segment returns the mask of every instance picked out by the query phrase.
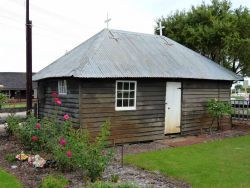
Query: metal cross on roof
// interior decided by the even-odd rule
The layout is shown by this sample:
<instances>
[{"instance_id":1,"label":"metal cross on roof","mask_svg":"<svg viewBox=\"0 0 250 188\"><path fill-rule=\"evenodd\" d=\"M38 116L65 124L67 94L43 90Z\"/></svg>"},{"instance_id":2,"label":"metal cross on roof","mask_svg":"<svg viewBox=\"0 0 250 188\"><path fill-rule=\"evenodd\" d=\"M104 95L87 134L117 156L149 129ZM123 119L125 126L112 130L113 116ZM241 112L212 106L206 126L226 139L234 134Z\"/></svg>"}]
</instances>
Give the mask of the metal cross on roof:
<instances>
[{"instance_id":1,"label":"metal cross on roof","mask_svg":"<svg viewBox=\"0 0 250 188\"><path fill-rule=\"evenodd\" d=\"M107 15L107 19L104 21L107 25L107 30L109 27L109 23L111 20L112 19L108 17L108 12Z\"/></svg>"},{"instance_id":2,"label":"metal cross on roof","mask_svg":"<svg viewBox=\"0 0 250 188\"><path fill-rule=\"evenodd\" d=\"M162 36L162 29L166 28L164 27L166 26L162 26L161 21L159 23L159 27L156 29L160 31L160 36Z\"/></svg>"}]
</instances>

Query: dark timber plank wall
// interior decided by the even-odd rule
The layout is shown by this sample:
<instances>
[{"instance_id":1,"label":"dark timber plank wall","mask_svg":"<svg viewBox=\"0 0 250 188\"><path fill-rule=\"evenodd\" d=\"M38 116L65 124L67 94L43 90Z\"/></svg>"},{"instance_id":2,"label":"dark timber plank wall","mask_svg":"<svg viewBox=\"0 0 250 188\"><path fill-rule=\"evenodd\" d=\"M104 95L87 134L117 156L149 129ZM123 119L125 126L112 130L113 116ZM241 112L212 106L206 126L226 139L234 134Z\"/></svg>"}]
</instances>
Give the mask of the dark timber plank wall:
<instances>
[{"instance_id":1,"label":"dark timber plank wall","mask_svg":"<svg viewBox=\"0 0 250 188\"><path fill-rule=\"evenodd\" d=\"M143 79L137 80L137 93L136 110L126 111L115 111L115 86L116 80L112 79L97 79L93 80L84 80L81 84L81 102L80 111L81 122L83 126L87 127L91 134L96 135L100 129L101 124L106 120L110 120L111 124L111 132L112 134L110 139L117 143L136 142L141 141L162 139L164 135L165 92L166 88L166 82L158 79Z\"/></svg>"},{"instance_id":2,"label":"dark timber plank wall","mask_svg":"<svg viewBox=\"0 0 250 188\"><path fill-rule=\"evenodd\" d=\"M58 115L60 121L63 121L63 115L67 113L70 117L73 123L78 124L79 124L79 81L76 79L67 79L67 95L59 95L59 97L62 102L62 103L61 107L58 107L55 103L51 95L52 91L57 91L58 89L58 80L54 79L47 79L49 80L40 81L39 84L38 96L39 100L39 116L40 118L47 117L51 118L55 115L55 111L57 111L57 117Z\"/></svg>"},{"instance_id":3,"label":"dark timber plank wall","mask_svg":"<svg viewBox=\"0 0 250 188\"><path fill-rule=\"evenodd\" d=\"M183 135L194 134L200 134L200 127L207 127L211 124L212 120L208 115L206 111L206 105L208 100L213 98L217 98L223 101L230 101L230 94L231 82L221 81L216 81L194 80L184 80L183 83L182 109L181 131ZM222 121L222 125L226 126L230 125L230 118L224 118Z\"/></svg>"}]
</instances>

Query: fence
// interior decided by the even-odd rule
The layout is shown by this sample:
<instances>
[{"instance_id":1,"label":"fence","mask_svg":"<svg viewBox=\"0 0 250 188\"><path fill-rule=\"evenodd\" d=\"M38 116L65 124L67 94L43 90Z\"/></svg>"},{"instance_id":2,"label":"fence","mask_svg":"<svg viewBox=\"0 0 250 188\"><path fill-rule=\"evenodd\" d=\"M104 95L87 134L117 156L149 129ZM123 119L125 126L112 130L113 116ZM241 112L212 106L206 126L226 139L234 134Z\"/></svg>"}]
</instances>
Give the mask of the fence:
<instances>
[{"instance_id":1,"label":"fence","mask_svg":"<svg viewBox=\"0 0 250 188\"><path fill-rule=\"evenodd\" d=\"M250 104L249 100L231 100L231 102L233 110L232 115L232 119L240 120L245 121L246 121L250 120Z\"/></svg>"}]
</instances>

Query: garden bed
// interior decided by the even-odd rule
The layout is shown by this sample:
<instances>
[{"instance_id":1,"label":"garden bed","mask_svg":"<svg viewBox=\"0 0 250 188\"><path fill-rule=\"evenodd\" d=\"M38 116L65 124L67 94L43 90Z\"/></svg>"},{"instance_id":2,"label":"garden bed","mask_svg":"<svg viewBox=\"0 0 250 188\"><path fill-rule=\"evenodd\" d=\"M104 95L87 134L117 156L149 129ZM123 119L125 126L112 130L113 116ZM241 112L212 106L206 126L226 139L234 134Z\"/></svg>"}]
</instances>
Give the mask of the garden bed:
<instances>
[{"instance_id":1,"label":"garden bed","mask_svg":"<svg viewBox=\"0 0 250 188\"><path fill-rule=\"evenodd\" d=\"M17 177L22 183L24 187L30 187L34 188L39 186L43 178L51 174L61 174L69 180L70 180L70 187L84 187L85 185L83 182L84 178L82 174L78 171L62 172L55 168L36 168L32 167L26 162L21 162L17 161L13 162L10 162L5 159L7 154L9 155L12 154L13 156L19 152L23 149L20 144L16 140L12 138L8 139L6 133L0 131L0 153L3 153L5 155L0 155L0 166L10 173ZM189 185L181 181L176 180L162 175L157 172L149 172L130 166L125 166L121 167L121 147L117 147L116 150L114 159L105 171L103 178L105 182L106 181L110 180L112 175L118 175L121 182L133 182L137 185L141 187L147 187L151 185L153 187L189 187ZM129 145L124 146L125 153L136 153L141 151L145 151L165 148L168 146L155 142L150 143ZM12 169L10 166L14 164L18 166L16 169ZM40 155L46 158L46 154L42 154Z\"/></svg>"}]
</instances>

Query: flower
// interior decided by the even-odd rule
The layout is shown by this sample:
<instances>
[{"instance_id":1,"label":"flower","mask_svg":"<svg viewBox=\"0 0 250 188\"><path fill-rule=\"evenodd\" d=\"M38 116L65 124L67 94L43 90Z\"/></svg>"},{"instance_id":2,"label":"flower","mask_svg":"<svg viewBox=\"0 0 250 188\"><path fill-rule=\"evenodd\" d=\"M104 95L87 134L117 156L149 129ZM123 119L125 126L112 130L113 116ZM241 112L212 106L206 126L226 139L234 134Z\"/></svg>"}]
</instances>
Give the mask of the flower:
<instances>
[{"instance_id":1,"label":"flower","mask_svg":"<svg viewBox=\"0 0 250 188\"><path fill-rule=\"evenodd\" d=\"M69 151L67 151L67 157L70 158L72 157L72 153L69 149Z\"/></svg>"},{"instance_id":2,"label":"flower","mask_svg":"<svg viewBox=\"0 0 250 188\"><path fill-rule=\"evenodd\" d=\"M58 98L54 98L54 100L58 105L62 105L62 103L60 99Z\"/></svg>"},{"instance_id":3,"label":"flower","mask_svg":"<svg viewBox=\"0 0 250 188\"><path fill-rule=\"evenodd\" d=\"M55 91L54 90L51 94L52 97L54 98L58 97L58 93Z\"/></svg>"},{"instance_id":4,"label":"flower","mask_svg":"<svg viewBox=\"0 0 250 188\"><path fill-rule=\"evenodd\" d=\"M61 146L62 145L64 147L65 147L67 142L66 141L64 138L61 138L59 142Z\"/></svg>"},{"instance_id":5,"label":"flower","mask_svg":"<svg viewBox=\"0 0 250 188\"><path fill-rule=\"evenodd\" d=\"M40 129L41 128L41 124L39 123L36 124L36 129Z\"/></svg>"},{"instance_id":6,"label":"flower","mask_svg":"<svg viewBox=\"0 0 250 188\"><path fill-rule=\"evenodd\" d=\"M70 118L68 114L66 114L63 116L64 120L68 120Z\"/></svg>"},{"instance_id":7,"label":"flower","mask_svg":"<svg viewBox=\"0 0 250 188\"><path fill-rule=\"evenodd\" d=\"M35 142L38 141L38 137L34 135L33 135L31 139L34 143Z\"/></svg>"}]
</instances>

